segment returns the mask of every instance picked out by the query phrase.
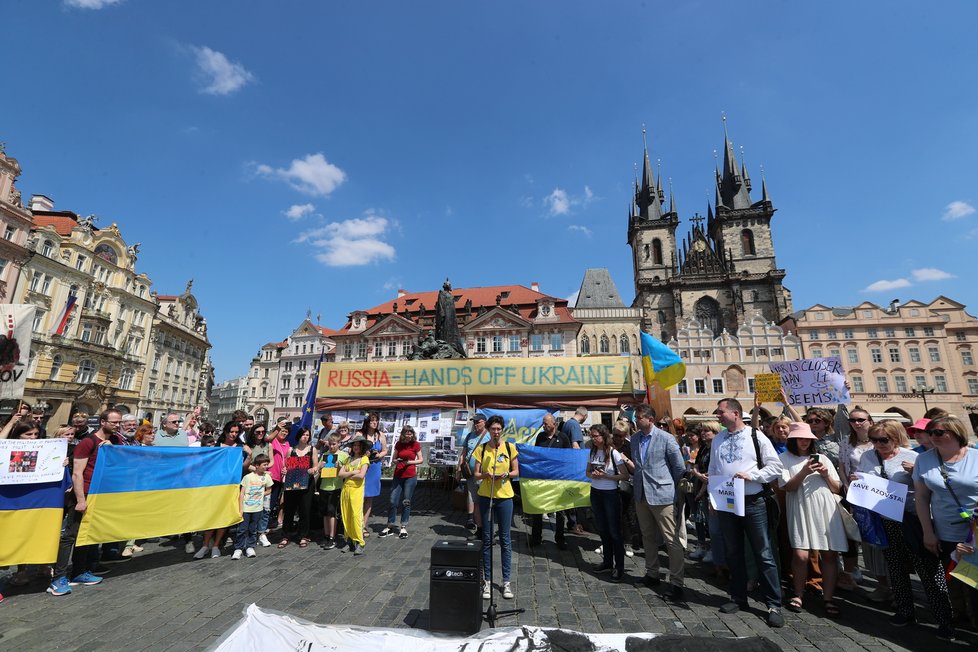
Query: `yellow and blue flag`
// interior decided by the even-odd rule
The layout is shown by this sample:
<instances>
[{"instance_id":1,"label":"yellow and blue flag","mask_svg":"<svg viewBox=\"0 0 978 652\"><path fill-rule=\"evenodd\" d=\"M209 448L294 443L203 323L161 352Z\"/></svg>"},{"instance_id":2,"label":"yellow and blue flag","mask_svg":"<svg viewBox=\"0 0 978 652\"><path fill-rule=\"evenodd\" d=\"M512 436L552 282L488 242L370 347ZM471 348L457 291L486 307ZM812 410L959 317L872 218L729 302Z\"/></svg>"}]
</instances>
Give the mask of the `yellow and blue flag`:
<instances>
[{"instance_id":1,"label":"yellow and blue flag","mask_svg":"<svg viewBox=\"0 0 978 652\"><path fill-rule=\"evenodd\" d=\"M0 563L0 567L17 564L46 564L56 561L64 509L64 496L70 485L70 477L66 471L63 481L31 484L0 485Z\"/></svg>"},{"instance_id":2,"label":"yellow and blue flag","mask_svg":"<svg viewBox=\"0 0 978 652\"><path fill-rule=\"evenodd\" d=\"M242 467L242 449L236 447L218 448L148 447L104 446L100 448L87 499L87 509L79 529L77 545L82 545L138 539L227 527L241 521L239 510L239 489Z\"/></svg>"},{"instance_id":3,"label":"yellow and blue flag","mask_svg":"<svg viewBox=\"0 0 978 652\"><path fill-rule=\"evenodd\" d=\"M652 381L656 381L663 390L667 389L678 384L685 377L686 366L680 356L662 342L644 331L640 333L643 369L647 386L651 386Z\"/></svg>"},{"instance_id":4,"label":"yellow and blue flag","mask_svg":"<svg viewBox=\"0 0 978 652\"><path fill-rule=\"evenodd\" d=\"M586 473L589 451L582 449L550 448L527 445L518 445L519 463L519 483L524 513L539 514L589 506L591 485Z\"/></svg>"}]
</instances>

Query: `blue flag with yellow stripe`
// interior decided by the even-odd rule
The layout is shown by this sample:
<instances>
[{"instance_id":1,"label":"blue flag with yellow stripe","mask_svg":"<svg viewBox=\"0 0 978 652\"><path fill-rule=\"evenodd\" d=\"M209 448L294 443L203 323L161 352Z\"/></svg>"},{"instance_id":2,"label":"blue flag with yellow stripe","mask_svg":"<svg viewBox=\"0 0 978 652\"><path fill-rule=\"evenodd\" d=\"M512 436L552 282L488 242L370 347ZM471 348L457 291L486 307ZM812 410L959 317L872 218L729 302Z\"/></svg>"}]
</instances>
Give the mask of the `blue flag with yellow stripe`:
<instances>
[{"instance_id":1,"label":"blue flag with yellow stripe","mask_svg":"<svg viewBox=\"0 0 978 652\"><path fill-rule=\"evenodd\" d=\"M519 463L519 482L524 513L541 514L590 505L590 481L585 475L589 453L586 449L552 448L540 447L529 445L518 445Z\"/></svg>"},{"instance_id":2,"label":"blue flag with yellow stripe","mask_svg":"<svg viewBox=\"0 0 978 652\"><path fill-rule=\"evenodd\" d=\"M30 484L0 485L0 567L17 564L44 564L56 561L64 508L64 496L70 485L70 476L67 471L62 481Z\"/></svg>"},{"instance_id":3,"label":"blue flag with yellow stripe","mask_svg":"<svg viewBox=\"0 0 978 652\"><path fill-rule=\"evenodd\" d=\"M241 521L239 510L239 490L243 460L242 449L237 447L216 448L152 447L101 446L87 497L87 508L78 532L77 545L82 545L138 539L227 527Z\"/></svg>"},{"instance_id":4,"label":"blue flag with yellow stripe","mask_svg":"<svg viewBox=\"0 0 978 652\"><path fill-rule=\"evenodd\" d=\"M645 332L641 332L640 337L643 368L646 383L649 387L653 381L658 382L660 387L664 390L676 385L685 377L686 366L681 357L664 343Z\"/></svg>"}]
</instances>

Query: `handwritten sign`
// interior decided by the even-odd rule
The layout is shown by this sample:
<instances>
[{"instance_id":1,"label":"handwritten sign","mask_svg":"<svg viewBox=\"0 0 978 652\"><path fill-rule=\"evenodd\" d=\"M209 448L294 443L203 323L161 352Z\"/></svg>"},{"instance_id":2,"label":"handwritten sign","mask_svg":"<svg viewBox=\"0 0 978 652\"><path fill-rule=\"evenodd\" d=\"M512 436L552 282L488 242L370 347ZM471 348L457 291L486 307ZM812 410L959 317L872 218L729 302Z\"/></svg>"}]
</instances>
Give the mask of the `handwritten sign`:
<instances>
[{"instance_id":1,"label":"handwritten sign","mask_svg":"<svg viewBox=\"0 0 978 652\"><path fill-rule=\"evenodd\" d=\"M3 344L0 348L0 400L23 399L32 340L32 326L36 308L32 305L7 304L0 306L0 336Z\"/></svg>"},{"instance_id":2,"label":"handwritten sign","mask_svg":"<svg viewBox=\"0 0 978 652\"><path fill-rule=\"evenodd\" d=\"M847 494L847 499L851 504L865 508L891 520L902 522L906 505L907 485L882 478L873 474L855 473L859 479L851 482Z\"/></svg>"},{"instance_id":3,"label":"handwritten sign","mask_svg":"<svg viewBox=\"0 0 978 652\"><path fill-rule=\"evenodd\" d=\"M778 373L767 373L765 374L756 374L754 378L755 382L755 391L758 395L759 402L779 402L782 400L781 393L781 375Z\"/></svg>"},{"instance_id":4,"label":"handwritten sign","mask_svg":"<svg viewBox=\"0 0 978 652\"><path fill-rule=\"evenodd\" d=\"M836 356L773 363L769 364L771 372L779 374L789 402L793 406L813 406L847 404L851 401L845 386L845 374L840 358Z\"/></svg>"},{"instance_id":5,"label":"handwritten sign","mask_svg":"<svg viewBox=\"0 0 978 652\"><path fill-rule=\"evenodd\" d=\"M729 512L739 516L745 516L744 479L732 477L710 476L708 486L708 491L711 505L714 510Z\"/></svg>"},{"instance_id":6,"label":"handwritten sign","mask_svg":"<svg viewBox=\"0 0 978 652\"><path fill-rule=\"evenodd\" d=\"M60 481L64 473L64 463L67 453L67 439L25 439L0 439L0 484L6 485L42 483Z\"/></svg>"},{"instance_id":7,"label":"handwritten sign","mask_svg":"<svg viewBox=\"0 0 978 652\"><path fill-rule=\"evenodd\" d=\"M631 362L618 356L581 358L529 358L441 360L356 363L325 363L321 365L317 391L317 398L402 397L460 395L553 395L632 394Z\"/></svg>"}]
</instances>

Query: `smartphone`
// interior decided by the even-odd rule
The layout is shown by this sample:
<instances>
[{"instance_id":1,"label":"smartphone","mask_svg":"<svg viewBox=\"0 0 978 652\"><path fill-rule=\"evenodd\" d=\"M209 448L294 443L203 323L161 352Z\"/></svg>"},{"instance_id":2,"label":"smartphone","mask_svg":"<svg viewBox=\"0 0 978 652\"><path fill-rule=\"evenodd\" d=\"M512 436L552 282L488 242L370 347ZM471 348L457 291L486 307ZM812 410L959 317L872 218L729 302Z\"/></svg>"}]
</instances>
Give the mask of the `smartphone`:
<instances>
[{"instance_id":1,"label":"smartphone","mask_svg":"<svg viewBox=\"0 0 978 652\"><path fill-rule=\"evenodd\" d=\"M819 455L816 453L810 455L810 463L816 464L819 463Z\"/></svg>"}]
</instances>

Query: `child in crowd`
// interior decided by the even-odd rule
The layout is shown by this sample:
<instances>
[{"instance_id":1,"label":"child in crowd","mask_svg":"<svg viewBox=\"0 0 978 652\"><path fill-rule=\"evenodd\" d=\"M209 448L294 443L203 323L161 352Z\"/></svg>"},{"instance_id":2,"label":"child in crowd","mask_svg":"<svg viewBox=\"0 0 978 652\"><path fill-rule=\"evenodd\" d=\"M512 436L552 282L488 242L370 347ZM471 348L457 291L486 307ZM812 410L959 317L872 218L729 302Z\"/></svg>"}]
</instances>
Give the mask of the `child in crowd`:
<instances>
[{"instance_id":1,"label":"child in crowd","mask_svg":"<svg viewBox=\"0 0 978 652\"><path fill-rule=\"evenodd\" d=\"M338 477L343 480L343 486L341 498L341 510L344 529L349 546L356 556L363 554L365 542L363 531L363 515L364 481L370 462L367 456L368 440L361 435L357 435L350 440L350 457L342 466L337 473Z\"/></svg>"},{"instance_id":2,"label":"child in crowd","mask_svg":"<svg viewBox=\"0 0 978 652\"><path fill-rule=\"evenodd\" d=\"M340 505L343 482L338 475L339 470L351 458L347 452L340 450L340 435L335 433L328 436L326 443L326 447L321 456L319 464L320 478L319 504L323 520L325 540L322 548L328 550L336 547L337 516L341 513Z\"/></svg>"},{"instance_id":3,"label":"child in crowd","mask_svg":"<svg viewBox=\"0 0 978 652\"><path fill-rule=\"evenodd\" d=\"M254 546L256 545L259 520L264 507L265 496L270 494L273 481L268 473L269 459L267 455L260 454L254 458L253 463L255 470L244 477L240 484L240 511L243 521L240 537L236 543L232 559L237 560L241 558L243 553L249 558L256 557Z\"/></svg>"}]
</instances>

